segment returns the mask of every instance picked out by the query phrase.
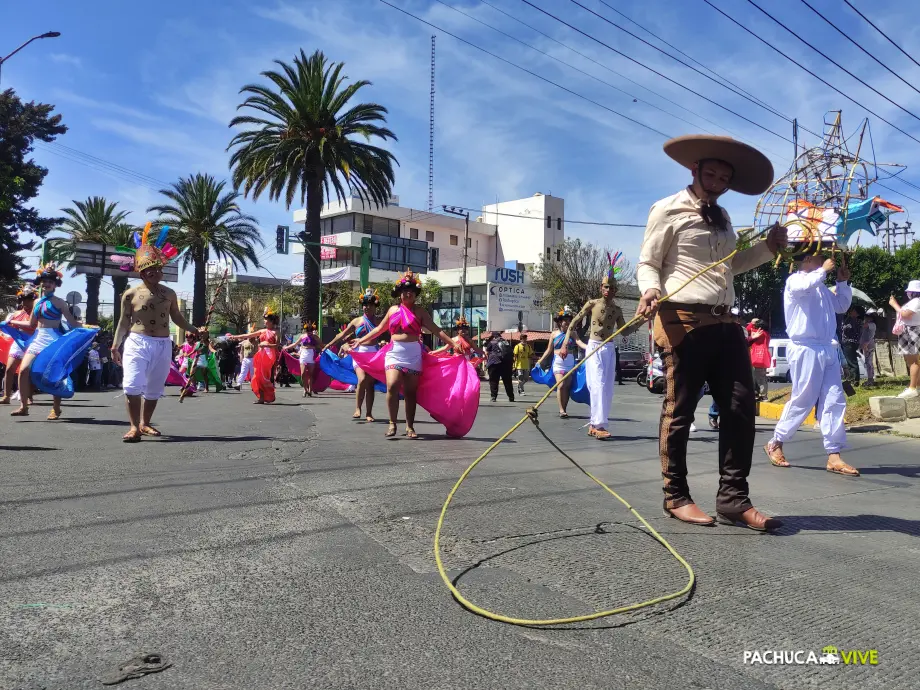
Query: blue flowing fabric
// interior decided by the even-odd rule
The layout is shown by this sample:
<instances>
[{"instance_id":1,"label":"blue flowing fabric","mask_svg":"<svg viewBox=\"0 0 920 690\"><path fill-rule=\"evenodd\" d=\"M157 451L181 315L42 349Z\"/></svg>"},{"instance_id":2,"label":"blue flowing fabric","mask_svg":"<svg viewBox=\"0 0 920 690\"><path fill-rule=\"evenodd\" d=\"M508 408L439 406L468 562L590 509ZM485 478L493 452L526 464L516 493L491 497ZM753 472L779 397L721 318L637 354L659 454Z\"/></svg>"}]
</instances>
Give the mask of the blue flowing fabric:
<instances>
[{"instance_id":1,"label":"blue flowing fabric","mask_svg":"<svg viewBox=\"0 0 920 690\"><path fill-rule=\"evenodd\" d=\"M97 329L77 328L68 331L57 340L50 344L36 357L31 369L31 383L44 393L63 398L71 398L75 392L70 374L82 361L98 333Z\"/></svg>"},{"instance_id":2,"label":"blue flowing fabric","mask_svg":"<svg viewBox=\"0 0 920 690\"><path fill-rule=\"evenodd\" d=\"M29 335L5 322L0 322L0 331L11 337L18 346L24 350L27 348L32 336Z\"/></svg>"},{"instance_id":3,"label":"blue flowing fabric","mask_svg":"<svg viewBox=\"0 0 920 690\"><path fill-rule=\"evenodd\" d=\"M570 400L584 404L590 404L590 395L586 380L586 375L585 366L579 366L575 373L576 374L570 388ZM534 382L551 387L555 384L555 377L551 370L544 370L535 365L531 371L531 378Z\"/></svg>"},{"instance_id":4,"label":"blue flowing fabric","mask_svg":"<svg viewBox=\"0 0 920 690\"><path fill-rule=\"evenodd\" d=\"M357 386L358 382L357 376L354 370L352 357L349 355L342 357L328 350L324 350L321 355L319 362L320 368L326 375L344 384ZM375 390L381 392L386 392L386 384L376 381L375 386Z\"/></svg>"}]
</instances>

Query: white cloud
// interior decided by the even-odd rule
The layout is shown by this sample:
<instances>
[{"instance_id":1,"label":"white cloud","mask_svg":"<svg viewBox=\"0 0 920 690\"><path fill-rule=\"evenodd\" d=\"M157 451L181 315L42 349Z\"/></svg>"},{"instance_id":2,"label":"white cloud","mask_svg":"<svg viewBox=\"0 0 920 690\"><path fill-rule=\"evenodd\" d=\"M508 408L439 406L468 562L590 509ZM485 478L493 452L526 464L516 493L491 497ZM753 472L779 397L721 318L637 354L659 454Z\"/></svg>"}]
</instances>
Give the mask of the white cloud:
<instances>
[{"instance_id":1,"label":"white cloud","mask_svg":"<svg viewBox=\"0 0 920 690\"><path fill-rule=\"evenodd\" d=\"M51 53L49 56L53 62L61 64L67 64L82 69L83 65L81 58L65 53Z\"/></svg>"},{"instance_id":2,"label":"white cloud","mask_svg":"<svg viewBox=\"0 0 920 690\"><path fill-rule=\"evenodd\" d=\"M102 101L94 99L69 91L61 89L53 89L52 94L55 100L75 104L93 110L100 110L105 112L110 115L122 115L137 119L152 121L158 120L158 117L148 112L109 101Z\"/></svg>"}]
</instances>

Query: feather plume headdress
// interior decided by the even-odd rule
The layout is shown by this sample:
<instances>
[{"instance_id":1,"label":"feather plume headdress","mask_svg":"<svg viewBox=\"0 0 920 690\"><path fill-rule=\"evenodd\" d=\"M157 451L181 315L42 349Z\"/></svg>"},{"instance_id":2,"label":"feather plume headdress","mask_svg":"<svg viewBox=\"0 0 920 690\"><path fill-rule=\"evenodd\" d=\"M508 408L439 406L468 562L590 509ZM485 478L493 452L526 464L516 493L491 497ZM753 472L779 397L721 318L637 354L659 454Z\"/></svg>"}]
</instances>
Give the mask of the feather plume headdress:
<instances>
[{"instance_id":1,"label":"feather plume headdress","mask_svg":"<svg viewBox=\"0 0 920 690\"><path fill-rule=\"evenodd\" d=\"M109 256L111 261L119 265L120 270L127 272L133 271L138 272L155 267L163 267L179 255L179 251L167 241L170 226L163 225L151 243L152 232L152 222L147 222L142 232L135 231L132 235L131 240L133 247L120 245L115 248L120 252L124 252L133 256L118 254Z\"/></svg>"},{"instance_id":2,"label":"feather plume headdress","mask_svg":"<svg viewBox=\"0 0 920 690\"><path fill-rule=\"evenodd\" d=\"M618 250L612 257L609 252L607 253L608 263L607 271L602 281L602 285L615 286L620 275L623 269L620 263L623 255L621 251Z\"/></svg>"},{"instance_id":3,"label":"feather plume headdress","mask_svg":"<svg viewBox=\"0 0 920 690\"><path fill-rule=\"evenodd\" d=\"M380 301L378 293L376 289L367 288L361 297L359 301L361 306L374 305L378 305Z\"/></svg>"},{"instance_id":4,"label":"feather plume headdress","mask_svg":"<svg viewBox=\"0 0 920 690\"><path fill-rule=\"evenodd\" d=\"M407 268L407 271L395 282L392 294L396 298L402 290L407 287L414 289L417 292L421 292L422 284L420 278L414 274L410 268Z\"/></svg>"},{"instance_id":5,"label":"feather plume headdress","mask_svg":"<svg viewBox=\"0 0 920 690\"><path fill-rule=\"evenodd\" d=\"M466 316L460 315L455 320L455 324L457 328L465 327L467 328L469 327L469 323L465 317Z\"/></svg>"},{"instance_id":6,"label":"feather plume headdress","mask_svg":"<svg viewBox=\"0 0 920 690\"><path fill-rule=\"evenodd\" d=\"M554 320L558 321L564 319L572 319L574 316L574 312L570 306L566 305L559 310L554 318Z\"/></svg>"},{"instance_id":7,"label":"feather plume headdress","mask_svg":"<svg viewBox=\"0 0 920 690\"><path fill-rule=\"evenodd\" d=\"M53 280L59 287L62 283L63 274L59 271L53 262L49 262L40 266L36 271L36 278L32 281L36 286L45 280Z\"/></svg>"}]
</instances>

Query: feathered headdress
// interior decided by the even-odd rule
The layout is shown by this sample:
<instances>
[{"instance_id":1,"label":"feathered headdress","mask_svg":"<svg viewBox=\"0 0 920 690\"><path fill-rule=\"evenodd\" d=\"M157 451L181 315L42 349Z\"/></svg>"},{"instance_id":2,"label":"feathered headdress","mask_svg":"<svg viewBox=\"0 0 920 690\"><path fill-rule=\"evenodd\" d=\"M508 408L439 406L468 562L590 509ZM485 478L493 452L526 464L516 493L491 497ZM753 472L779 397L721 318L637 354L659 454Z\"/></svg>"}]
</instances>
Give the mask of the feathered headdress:
<instances>
[{"instance_id":1,"label":"feathered headdress","mask_svg":"<svg viewBox=\"0 0 920 690\"><path fill-rule=\"evenodd\" d=\"M17 300L21 302L22 301L28 299L35 299L37 296L37 292L34 286L29 284L25 284L16 294Z\"/></svg>"},{"instance_id":2,"label":"feathered headdress","mask_svg":"<svg viewBox=\"0 0 920 690\"><path fill-rule=\"evenodd\" d=\"M361 306L374 305L378 305L380 301L378 293L376 289L367 288L361 297L359 301Z\"/></svg>"},{"instance_id":3,"label":"feathered headdress","mask_svg":"<svg viewBox=\"0 0 920 690\"><path fill-rule=\"evenodd\" d=\"M457 328L465 327L469 328L469 324L465 316L461 315L455 319L455 324Z\"/></svg>"},{"instance_id":4,"label":"feathered headdress","mask_svg":"<svg viewBox=\"0 0 920 690\"><path fill-rule=\"evenodd\" d=\"M317 323L309 320L307 320L302 323L302 327L304 332L308 332L317 328Z\"/></svg>"},{"instance_id":5,"label":"feathered headdress","mask_svg":"<svg viewBox=\"0 0 920 690\"><path fill-rule=\"evenodd\" d=\"M602 285L615 285L622 271L622 267L619 263L623 255L621 251L617 251L612 257L609 252L607 253L608 263L607 271L602 281Z\"/></svg>"},{"instance_id":6,"label":"feathered headdress","mask_svg":"<svg viewBox=\"0 0 920 690\"><path fill-rule=\"evenodd\" d=\"M395 282L392 294L393 297L397 297L401 291L407 287L414 289L417 293L421 291L421 280L413 273L411 269L407 268L407 271Z\"/></svg>"},{"instance_id":7,"label":"feathered headdress","mask_svg":"<svg viewBox=\"0 0 920 690\"><path fill-rule=\"evenodd\" d=\"M263 319L270 319L275 321L279 321L278 315L271 308L267 307L266 308L263 314Z\"/></svg>"},{"instance_id":8,"label":"feathered headdress","mask_svg":"<svg viewBox=\"0 0 920 690\"><path fill-rule=\"evenodd\" d=\"M52 262L50 262L39 266L36 272L36 277L33 281L33 285L38 285L45 280L54 280L56 284L59 287L62 283L63 274L57 270L56 265Z\"/></svg>"},{"instance_id":9,"label":"feathered headdress","mask_svg":"<svg viewBox=\"0 0 920 690\"><path fill-rule=\"evenodd\" d=\"M119 265L120 270L127 272L133 271L138 272L155 267L163 267L179 255L179 251L167 241L170 226L163 226L159 231L155 239L151 242L151 236L152 222L147 222L142 232L134 232L131 239L134 247L120 245L115 248L119 251L133 254L133 256L121 255L110 255L110 260Z\"/></svg>"},{"instance_id":10,"label":"feathered headdress","mask_svg":"<svg viewBox=\"0 0 920 690\"><path fill-rule=\"evenodd\" d=\"M574 317L574 313L570 306L566 305L559 310L554 318L554 320L558 321L564 319L571 319Z\"/></svg>"}]
</instances>

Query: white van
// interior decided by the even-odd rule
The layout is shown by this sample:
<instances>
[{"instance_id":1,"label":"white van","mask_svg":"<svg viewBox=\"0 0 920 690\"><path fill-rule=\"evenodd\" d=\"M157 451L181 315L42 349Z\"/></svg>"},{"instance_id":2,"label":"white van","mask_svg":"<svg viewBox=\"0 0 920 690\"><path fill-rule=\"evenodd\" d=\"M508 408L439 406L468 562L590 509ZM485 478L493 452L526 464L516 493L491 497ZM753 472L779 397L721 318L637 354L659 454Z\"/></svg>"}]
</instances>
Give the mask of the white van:
<instances>
[{"instance_id":1,"label":"white van","mask_svg":"<svg viewBox=\"0 0 920 690\"><path fill-rule=\"evenodd\" d=\"M771 365L767 370L767 376L770 381L791 382L791 377L789 365L787 358L787 347L790 341L785 338L778 338L774 340L771 340L769 346L771 358ZM861 380L866 379L866 371L863 353L858 353L857 357Z\"/></svg>"}]
</instances>

